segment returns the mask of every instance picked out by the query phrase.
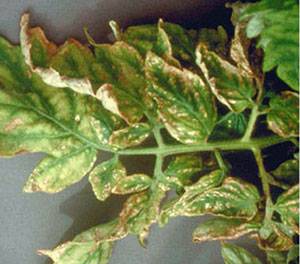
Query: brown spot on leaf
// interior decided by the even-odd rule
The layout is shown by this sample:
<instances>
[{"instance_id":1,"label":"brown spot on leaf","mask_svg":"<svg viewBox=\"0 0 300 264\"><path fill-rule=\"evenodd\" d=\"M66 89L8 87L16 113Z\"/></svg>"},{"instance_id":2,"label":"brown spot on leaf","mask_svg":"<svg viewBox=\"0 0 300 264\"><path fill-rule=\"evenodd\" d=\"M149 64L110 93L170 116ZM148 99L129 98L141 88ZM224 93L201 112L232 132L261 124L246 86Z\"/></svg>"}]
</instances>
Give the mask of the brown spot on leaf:
<instances>
[{"instance_id":1,"label":"brown spot on leaf","mask_svg":"<svg viewBox=\"0 0 300 264\"><path fill-rule=\"evenodd\" d=\"M23 124L23 123L22 119L18 118L13 119L10 123L6 124L6 125L4 129L5 132L9 132L9 131L13 130L19 126Z\"/></svg>"}]
</instances>

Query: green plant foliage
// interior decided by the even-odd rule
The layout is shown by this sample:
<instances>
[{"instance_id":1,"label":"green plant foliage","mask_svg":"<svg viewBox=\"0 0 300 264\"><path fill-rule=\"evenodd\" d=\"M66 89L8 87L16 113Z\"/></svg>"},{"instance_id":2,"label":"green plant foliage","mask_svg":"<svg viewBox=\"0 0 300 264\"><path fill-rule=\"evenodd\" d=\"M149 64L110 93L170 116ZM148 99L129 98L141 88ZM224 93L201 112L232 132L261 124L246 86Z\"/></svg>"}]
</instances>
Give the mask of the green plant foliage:
<instances>
[{"instance_id":1,"label":"green plant foliage","mask_svg":"<svg viewBox=\"0 0 300 264\"><path fill-rule=\"evenodd\" d=\"M233 244L223 243L222 248L222 254L225 264L261 264L261 263L256 257L251 254L246 250Z\"/></svg>"},{"instance_id":2,"label":"green plant foliage","mask_svg":"<svg viewBox=\"0 0 300 264\"><path fill-rule=\"evenodd\" d=\"M276 67L278 76L292 88L297 91L299 90L299 52L298 48L299 44L299 6L297 1L293 0L287 0L283 1L279 0L263 0L255 4L246 5L241 11L241 20L249 20L246 31L249 38L259 37L258 44L256 44L264 50L263 70L266 72L271 70Z\"/></svg>"},{"instance_id":3,"label":"green plant foliage","mask_svg":"<svg viewBox=\"0 0 300 264\"><path fill-rule=\"evenodd\" d=\"M98 200L103 201L112 195L127 195L119 216L107 223L93 227L53 250L40 250L57 264L107 264L115 242L129 235L136 235L142 246L146 246L146 240L153 224L166 225L171 217L213 215L209 220L199 225L193 234L193 241L231 240L244 236L255 238L260 249L264 250L270 264L293 263L298 260L296 239L299 232L299 187L298 183L299 163L298 154L299 114L298 95L289 89L298 90L298 67L295 63L298 53L295 49L298 17L294 11L299 8L295 0L279 1L263 0L253 4L235 4L233 19L235 28L232 40L224 28L187 30L178 25L160 20L154 25L136 25L123 30L114 21L110 22L116 41L111 44L97 44L86 31L91 48L72 39L59 46L49 41L41 28L29 28L29 15L25 14L21 20L20 46L14 46L0 37L0 155L8 157L25 152L42 152L47 155L36 167L23 188L27 192L43 192L56 193L79 181L86 175ZM260 264L259 260L244 249L234 245L223 243L222 254L226 264ZM128 175L122 156L136 156L155 156L153 172L138 171ZM275 82L264 86L265 72L276 67L280 78L290 87L277 87ZM288 150L288 155L274 158L272 146L283 144ZM253 156L240 163L241 150ZM259 46L264 49L263 68L260 64ZM275 160L276 167L267 165L270 154ZM240 167L250 167L251 171L244 175L244 170L236 171ZM110 153L109 159L103 161L102 152ZM258 43L250 39L258 36ZM257 170L252 166L256 160Z\"/></svg>"}]
</instances>

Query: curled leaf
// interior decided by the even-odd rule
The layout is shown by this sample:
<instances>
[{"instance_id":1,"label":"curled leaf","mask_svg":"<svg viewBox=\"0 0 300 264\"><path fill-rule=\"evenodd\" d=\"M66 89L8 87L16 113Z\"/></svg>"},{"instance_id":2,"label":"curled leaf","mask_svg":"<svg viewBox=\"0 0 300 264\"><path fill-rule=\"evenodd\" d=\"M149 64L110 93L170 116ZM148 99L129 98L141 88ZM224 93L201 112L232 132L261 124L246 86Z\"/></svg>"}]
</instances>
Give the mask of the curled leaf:
<instances>
[{"instance_id":1,"label":"curled leaf","mask_svg":"<svg viewBox=\"0 0 300 264\"><path fill-rule=\"evenodd\" d=\"M208 50L204 45L200 44L197 49L196 53L197 57L197 63L200 68L205 75L211 89L220 102L227 106L231 111L238 112L242 112L247 108L253 105L252 98L256 93L255 87L254 86L253 79L246 74L234 65L223 59L214 52Z\"/></svg>"}]
</instances>

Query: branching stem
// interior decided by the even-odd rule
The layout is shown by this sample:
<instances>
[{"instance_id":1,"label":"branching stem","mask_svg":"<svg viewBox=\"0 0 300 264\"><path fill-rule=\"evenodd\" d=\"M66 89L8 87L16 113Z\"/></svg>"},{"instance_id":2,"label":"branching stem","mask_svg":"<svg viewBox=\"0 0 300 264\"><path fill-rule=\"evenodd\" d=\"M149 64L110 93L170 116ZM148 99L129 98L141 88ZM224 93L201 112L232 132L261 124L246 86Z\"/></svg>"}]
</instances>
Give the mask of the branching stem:
<instances>
[{"instance_id":1,"label":"branching stem","mask_svg":"<svg viewBox=\"0 0 300 264\"><path fill-rule=\"evenodd\" d=\"M233 150L251 150L254 148L262 149L269 146L283 142L288 141L288 139L281 138L277 136L268 136L270 137L255 138L248 141L241 141L240 139L236 140L224 141L208 142L204 142L199 144L189 145L175 144L177 145L166 145L159 147L155 147L137 148L121 150L117 151L120 155L156 155L160 154L165 156L170 155L185 153L198 152L220 150L224 151Z\"/></svg>"},{"instance_id":2,"label":"branching stem","mask_svg":"<svg viewBox=\"0 0 300 264\"><path fill-rule=\"evenodd\" d=\"M266 212L265 219L267 220L271 220L273 212L272 207L273 207L273 203L272 201L270 187L268 178L268 174L265 169L261 152L261 150L257 148L253 148L252 151L255 157L257 164L259 173L259 177L261 178L263 189L266 199Z\"/></svg>"},{"instance_id":3,"label":"branching stem","mask_svg":"<svg viewBox=\"0 0 300 264\"><path fill-rule=\"evenodd\" d=\"M260 114L258 110L258 105L254 105L251 112L247 128L245 133L242 139L242 141L249 141L249 140L251 137L255 127L255 125L257 118Z\"/></svg>"}]
</instances>

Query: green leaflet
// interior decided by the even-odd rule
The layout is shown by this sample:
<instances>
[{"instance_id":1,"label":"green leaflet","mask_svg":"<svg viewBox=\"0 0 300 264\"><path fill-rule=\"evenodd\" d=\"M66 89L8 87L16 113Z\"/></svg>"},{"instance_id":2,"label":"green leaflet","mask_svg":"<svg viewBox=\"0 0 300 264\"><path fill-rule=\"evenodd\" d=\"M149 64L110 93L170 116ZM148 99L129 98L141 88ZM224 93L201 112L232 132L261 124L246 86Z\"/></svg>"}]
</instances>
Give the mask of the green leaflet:
<instances>
[{"instance_id":1,"label":"green leaflet","mask_svg":"<svg viewBox=\"0 0 300 264\"><path fill-rule=\"evenodd\" d=\"M259 200L259 194L255 186L234 178L228 177L224 181L221 187L215 187L220 183L219 178L223 176L223 171L215 171L209 175L201 178L196 184L185 188L186 191L171 208L168 209L166 213L170 216L175 216L179 215L186 216L196 216L206 214L210 214L232 218L241 218L249 220L255 216L257 212L257 203ZM215 177L217 181L214 180Z\"/></svg>"},{"instance_id":2,"label":"green leaflet","mask_svg":"<svg viewBox=\"0 0 300 264\"><path fill-rule=\"evenodd\" d=\"M64 89L55 89L44 84L36 74L29 75L28 69L25 65L19 48L12 46L1 38L0 46L0 154L6 156L10 156L23 151L44 152L49 154L37 167L24 189L29 192L37 190L49 192L57 192L69 185L78 181L90 170L96 158L96 149L103 145L98 139L97 133L92 130L92 119L100 124L105 132L102 136L110 135L116 124L113 117L100 105L92 98L88 98L81 95L75 95L72 91Z\"/></svg>"},{"instance_id":3,"label":"green leaflet","mask_svg":"<svg viewBox=\"0 0 300 264\"><path fill-rule=\"evenodd\" d=\"M298 92L299 86L299 60L298 62L299 53L298 48L299 44L299 40L298 36L299 32L299 16L298 12L299 6L296 0L287 0L283 1L279 0L264 0L247 6L241 9L241 15L240 19L249 21L247 27L247 34L249 38L260 37L257 46L262 48L264 52L263 70L266 72L271 70L276 67L278 76L291 87Z\"/></svg>"},{"instance_id":4,"label":"green leaflet","mask_svg":"<svg viewBox=\"0 0 300 264\"><path fill-rule=\"evenodd\" d=\"M150 125L146 123L136 123L129 127L124 128L120 130L117 130L113 132L109 139L109 144L116 148L120 149L138 145L144 141L149 135L150 134L152 129Z\"/></svg>"},{"instance_id":5,"label":"green leaflet","mask_svg":"<svg viewBox=\"0 0 300 264\"><path fill-rule=\"evenodd\" d=\"M299 245L294 245L289 251L287 257L287 263L289 263L293 261L299 261Z\"/></svg>"},{"instance_id":6,"label":"green leaflet","mask_svg":"<svg viewBox=\"0 0 300 264\"><path fill-rule=\"evenodd\" d=\"M191 144L205 141L210 134L215 124L216 116L216 111L214 101L211 94L207 89L199 76L187 70L181 70L169 65L153 53L148 53L146 60L146 69L147 77L151 80L152 84L150 89L150 93L154 98L157 103L159 116L170 134L179 141L186 144Z\"/></svg>"},{"instance_id":7,"label":"green leaflet","mask_svg":"<svg viewBox=\"0 0 300 264\"><path fill-rule=\"evenodd\" d=\"M201 171L203 167L202 161L201 157L194 155L188 154L184 154L186 155L179 155L173 158L168 165L168 166L164 172L167 182L173 183L177 186L182 186L191 184L191 177L196 173Z\"/></svg>"},{"instance_id":8,"label":"green leaflet","mask_svg":"<svg viewBox=\"0 0 300 264\"><path fill-rule=\"evenodd\" d=\"M209 140L218 140L232 138L238 138L243 136L246 130L247 126L247 119L243 113L240 113L230 112L220 118L216 124L214 129L211 135L210 136Z\"/></svg>"},{"instance_id":9,"label":"green leaflet","mask_svg":"<svg viewBox=\"0 0 300 264\"><path fill-rule=\"evenodd\" d=\"M254 256L246 250L238 246L231 244L226 243L222 243L222 256L224 260L225 264L261 264L260 260Z\"/></svg>"},{"instance_id":10,"label":"green leaflet","mask_svg":"<svg viewBox=\"0 0 300 264\"><path fill-rule=\"evenodd\" d=\"M152 183L152 179L148 176L144 174L134 174L129 176L128 176L119 180L117 184L113 187L112 192L116 194L127 194L144 191L145 190L150 187Z\"/></svg>"},{"instance_id":11,"label":"green leaflet","mask_svg":"<svg viewBox=\"0 0 300 264\"><path fill-rule=\"evenodd\" d=\"M143 61L139 54L135 49L124 42L120 41L113 44L114 45L104 44L97 44L95 47L95 55L97 63L97 74L104 85L97 91L97 95L102 102L105 108L120 116L128 123L136 123L142 118L145 106L143 101L146 89L146 84L143 66Z\"/></svg>"},{"instance_id":12,"label":"green leaflet","mask_svg":"<svg viewBox=\"0 0 300 264\"><path fill-rule=\"evenodd\" d=\"M245 222L247 221L240 219L229 219L220 217L216 217L206 221L194 230L193 235L193 242L199 243L207 241L218 240L223 240L236 239L242 236L253 232L258 230L261 224L256 221Z\"/></svg>"},{"instance_id":13,"label":"green leaflet","mask_svg":"<svg viewBox=\"0 0 300 264\"><path fill-rule=\"evenodd\" d=\"M93 165L96 160L96 155L97 151L95 149L84 146L77 149L75 148L65 153L63 153L59 156L54 157L50 155L43 159L34 170L30 176L24 187L24 191L29 192L43 191L44 192L55 193L60 191L64 189L68 186L79 181L84 176L89 172Z\"/></svg>"},{"instance_id":14,"label":"green leaflet","mask_svg":"<svg viewBox=\"0 0 300 264\"><path fill-rule=\"evenodd\" d=\"M207 175L203 176L194 184L190 186L185 187L185 193L179 198L174 200L168 204L162 209L160 217L160 222L162 226L167 223L169 218L181 215L193 216L196 213L188 211L190 206L197 197L209 190L221 184L224 178L224 172L221 170L216 170ZM203 210L202 214L205 212ZM202 213L198 213L198 215Z\"/></svg>"},{"instance_id":15,"label":"green leaflet","mask_svg":"<svg viewBox=\"0 0 300 264\"><path fill-rule=\"evenodd\" d=\"M68 87L77 92L89 95L101 100L104 107L113 113L121 117L128 123L134 123L139 121L143 115L143 102L140 101L140 97L144 94L146 86L143 70L143 62L139 54L135 49L124 42L117 42L112 45L106 44L95 44L95 55L84 46L72 39L68 41L62 46L55 50L52 43L48 41L41 30L31 29L28 28L29 15L24 15L21 22L21 39L22 49L26 62L34 72L35 72L42 78L44 82L55 87L62 88ZM36 46L45 48L42 54L48 54L48 59L40 59L38 55L31 55ZM37 68L34 62L41 64L42 61L48 63ZM39 42L37 46L36 42L38 38ZM32 31L34 38L32 38Z\"/></svg>"},{"instance_id":16,"label":"green leaflet","mask_svg":"<svg viewBox=\"0 0 300 264\"><path fill-rule=\"evenodd\" d=\"M128 199L125 203L119 217L119 222L118 226L117 231L112 237L116 236L118 237L123 234L134 234L139 235L139 239L142 245L143 245L146 238L149 232L150 226L158 220L160 204L162 199L165 197L165 191L158 186L153 191L151 190L136 194L132 195Z\"/></svg>"},{"instance_id":17,"label":"green leaflet","mask_svg":"<svg viewBox=\"0 0 300 264\"><path fill-rule=\"evenodd\" d=\"M269 128L275 133L282 137L299 137L299 97L296 93L285 91L279 96L274 96L270 101L270 111L267 116L267 120Z\"/></svg>"},{"instance_id":18,"label":"green leaflet","mask_svg":"<svg viewBox=\"0 0 300 264\"><path fill-rule=\"evenodd\" d=\"M228 107L231 111L238 112L242 112L247 108L252 106L253 104L252 98L256 93L252 76L250 76L243 71L227 61L218 56L215 52L209 50L202 44L200 44L197 49L196 53L197 57L197 63L200 68L205 76L208 82L211 89L219 101Z\"/></svg>"},{"instance_id":19,"label":"green leaflet","mask_svg":"<svg viewBox=\"0 0 300 264\"><path fill-rule=\"evenodd\" d=\"M286 252L274 251L268 251L266 252L267 256L268 263L273 264L288 264L287 259Z\"/></svg>"},{"instance_id":20,"label":"green leaflet","mask_svg":"<svg viewBox=\"0 0 300 264\"><path fill-rule=\"evenodd\" d=\"M190 36L188 32L180 26L175 24L169 23L163 23L160 21L157 28L155 25L148 25L134 26L128 27L122 35L122 40L126 42L134 47L144 56L151 50L159 55L167 54L169 59L171 59L174 63L174 60L169 55L173 55L176 60L182 61L186 63L194 63L195 57L194 53L195 45L194 41Z\"/></svg>"},{"instance_id":21,"label":"green leaflet","mask_svg":"<svg viewBox=\"0 0 300 264\"><path fill-rule=\"evenodd\" d=\"M94 192L97 198L102 201L106 200L110 195L117 182L126 176L126 170L119 160L115 157L96 166L90 174L89 176L89 180L92 186Z\"/></svg>"},{"instance_id":22,"label":"green leaflet","mask_svg":"<svg viewBox=\"0 0 300 264\"><path fill-rule=\"evenodd\" d=\"M298 232L299 227L299 185L295 185L290 189L282 194L278 197L275 206L275 210L280 213L282 222L286 225L293 227L296 232Z\"/></svg>"},{"instance_id":23,"label":"green leaflet","mask_svg":"<svg viewBox=\"0 0 300 264\"><path fill-rule=\"evenodd\" d=\"M213 50L219 54L226 55L228 47L228 36L225 30L222 26L218 26L217 29L212 29L206 28L200 29L198 38L198 42L203 44L208 47L209 50Z\"/></svg>"},{"instance_id":24,"label":"green leaflet","mask_svg":"<svg viewBox=\"0 0 300 264\"><path fill-rule=\"evenodd\" d=\"M288 160L280 164L276 169L271 172L272 174L275 178L285 182L287 182L290 184L294 184L298 182L299 172L299 159L290 159L292 160Z\"/></svg>"},{"instance_id":25,"label":"green leaflet","mask_svg":"<svg viewBox=\"0 0 300 264\"><path fill-rule=\"evenodd\" d=\"M254 234L252 235L257 241L260 248L267 251L284 251L288 250L293 247L294 243L292 237L294 233L290 228L280 223L272 221L265 221L265 222L261 229L260 229L258 234Z\"/></svg>"},{"instance_id":26,"label":"green leaflet","mask_svg":"<svg viewBox=\"0 0 300 264\"><path fill-rule=\"evenodd\" d=\"M95 264L108 264L111 254L112 254L113 242L100 241L108 236L114 231L117 221L113 221L106 224L104 224L90 229L75 237L72 241L64 243L53 250L40 250L39 253L49 256L54 262L54 264Z\"/></svg>"}]
</instances>

